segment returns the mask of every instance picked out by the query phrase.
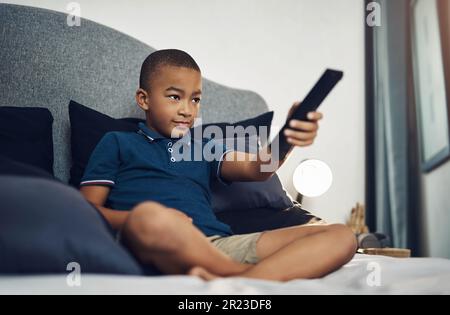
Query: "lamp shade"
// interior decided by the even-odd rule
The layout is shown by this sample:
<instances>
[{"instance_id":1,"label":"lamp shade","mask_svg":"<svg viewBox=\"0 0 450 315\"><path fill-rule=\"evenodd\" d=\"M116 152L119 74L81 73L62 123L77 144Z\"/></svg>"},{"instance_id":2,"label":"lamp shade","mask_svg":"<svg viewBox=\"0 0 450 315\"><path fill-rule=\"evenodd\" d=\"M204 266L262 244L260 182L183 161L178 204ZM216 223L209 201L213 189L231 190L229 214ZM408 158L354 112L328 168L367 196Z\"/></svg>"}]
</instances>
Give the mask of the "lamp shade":
<instances>
[{"instance_id":1,"label":"lamp shade","mask_svg":"<svg viewBox=\"0 0 450 315\"><path fill-rule=\"evenodd\" d=\"M320 160L314 159L309 159L301 162L294 172L293 177L293 183L296 190L302 195L308 197L317 197L323 195L331 186L333 178L331 169L326 163Z\"/></svg>"}]
</instances>

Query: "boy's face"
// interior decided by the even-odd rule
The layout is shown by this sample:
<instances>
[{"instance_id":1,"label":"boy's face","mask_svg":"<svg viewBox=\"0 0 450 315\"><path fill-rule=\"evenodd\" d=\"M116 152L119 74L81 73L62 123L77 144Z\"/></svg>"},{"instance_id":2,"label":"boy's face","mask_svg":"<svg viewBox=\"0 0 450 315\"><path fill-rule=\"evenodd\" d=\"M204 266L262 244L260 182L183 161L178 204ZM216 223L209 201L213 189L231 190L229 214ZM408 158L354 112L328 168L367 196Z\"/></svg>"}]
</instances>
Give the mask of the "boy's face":
<instances>
[{"instance_id":1,"label":"boy's face","mask_svg":"<svg viewBox=\"0 0 450 315\"><path fill-rule=\"evenodd\" d=\"M200 103L202 84L201 73L195 70L183 67L169 66L160 66L149 84L151 90L147 91L140 88L136 93L136 100L138 104L146 113L147 126L164 136L170 138L178 138L186 134L193 125L194 121L198 114L200 107Z\"/></svg>"}]
</instances>

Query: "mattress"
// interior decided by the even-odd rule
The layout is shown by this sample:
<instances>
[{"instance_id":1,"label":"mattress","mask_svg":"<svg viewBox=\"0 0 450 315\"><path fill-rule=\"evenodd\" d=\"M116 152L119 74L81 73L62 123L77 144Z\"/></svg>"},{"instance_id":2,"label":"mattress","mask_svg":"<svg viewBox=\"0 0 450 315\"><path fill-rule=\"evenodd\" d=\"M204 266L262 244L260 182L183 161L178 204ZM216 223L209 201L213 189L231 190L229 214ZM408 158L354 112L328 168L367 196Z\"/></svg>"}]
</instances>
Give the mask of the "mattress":
<instances>
[{"instance_id":1,"label":"mattress","mask_svg":"<svg viewBox=\"0 0 450 315\"><path fill-rule=\"evenodd\" d=\"M73 284L66 275L6 276L0 276L0 294L129 294L159 294L170 295L174 294L189 295L236 295L319 294L450 294L450 260L437 258L394 258L382 256L358 255L347 264L340 269L321 279L307 280L296 280L284 283L269 281L239 278L225 278L207 282L195 277L185 276L141 277L129 276L105 275L90 274L81 276L79 286Z\"/></svg>"}]
</instances>

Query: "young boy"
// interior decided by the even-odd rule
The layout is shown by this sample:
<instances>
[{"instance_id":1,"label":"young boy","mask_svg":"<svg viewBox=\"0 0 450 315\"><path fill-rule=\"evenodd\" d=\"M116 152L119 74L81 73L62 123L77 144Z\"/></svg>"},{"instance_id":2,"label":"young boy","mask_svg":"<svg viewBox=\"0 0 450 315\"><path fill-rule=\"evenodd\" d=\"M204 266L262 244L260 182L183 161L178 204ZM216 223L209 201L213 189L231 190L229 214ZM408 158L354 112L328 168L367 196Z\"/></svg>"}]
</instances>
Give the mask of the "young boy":
<instances>
[{"instance_id":1,"label":"young boy","mask_svg":"<svg viewBox=\"0 0 450 315\"><path fill-rule=\"evenodd\" d=\"M254 154L225 150L213 140L203 139L199 142L185 137L199 112L202 89L201 71L191 56L182 51L172 49L157 51L148 56L142 65L139 88L136 93L137 104L146 112L146 124L139 124L139 132L114 132L106 134L93 152L81 183L81 192L87 200L96 205L115 230L119 231L123 242L143 264L154 264L162 271L169 274L183 274L187 273L209 279L219 276L236 276L284 281L299 278L314 278L323 276L347 263L354 255L356 248L356 241L352 231L343 225L307 225L245 235L233 235L229 227L216 218L211 207L209 182L215 177L225 183L235 181L265 181L275 172L262 171L262 165L276 162L278 168L286 158L276 159L267 147ZM321 113L309 113L309 121L291 121L291 130L286 133L290 143L295 146L310 146L316 136ZM177 160L174 156L174 148L178 141L184 141L188 148L213 146L215 152L222 149L223 153L215 161L197 160ZM296 102L291 109L289 115L300 104Z\"/></svg>"}]
</instances>

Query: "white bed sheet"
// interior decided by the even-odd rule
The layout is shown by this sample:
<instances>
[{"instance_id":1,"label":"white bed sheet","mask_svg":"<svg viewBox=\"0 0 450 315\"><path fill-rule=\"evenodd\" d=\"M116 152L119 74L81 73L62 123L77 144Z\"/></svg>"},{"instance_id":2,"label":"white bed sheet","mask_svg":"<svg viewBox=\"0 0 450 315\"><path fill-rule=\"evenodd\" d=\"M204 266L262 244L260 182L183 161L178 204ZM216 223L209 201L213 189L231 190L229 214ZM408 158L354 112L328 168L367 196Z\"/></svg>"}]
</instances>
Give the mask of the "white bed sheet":
<instances>
[{"instance_id":1,"label":"white bed sheet","mask_svg":"<svg viewBox=\"0 0 450 315\"><path fill-rule=\"evenodd\" d=\"M339 270L321 279L309 280L296 280L285 283L237 278L220 279L209 282L205 282L195 277L184 276L140 277L101 275L82 275L80 287L68 287L65 275L45 276L6 276L0 277L0 294L169 294L196 295L209 294L214 295L218 294L231 295L239 294L250 295L266 294L270 295L279 294L450 294L450 260L435 258L414 258L404 259L379 256L357 255L352 261Z\"/></svg>"}]
</instances>

